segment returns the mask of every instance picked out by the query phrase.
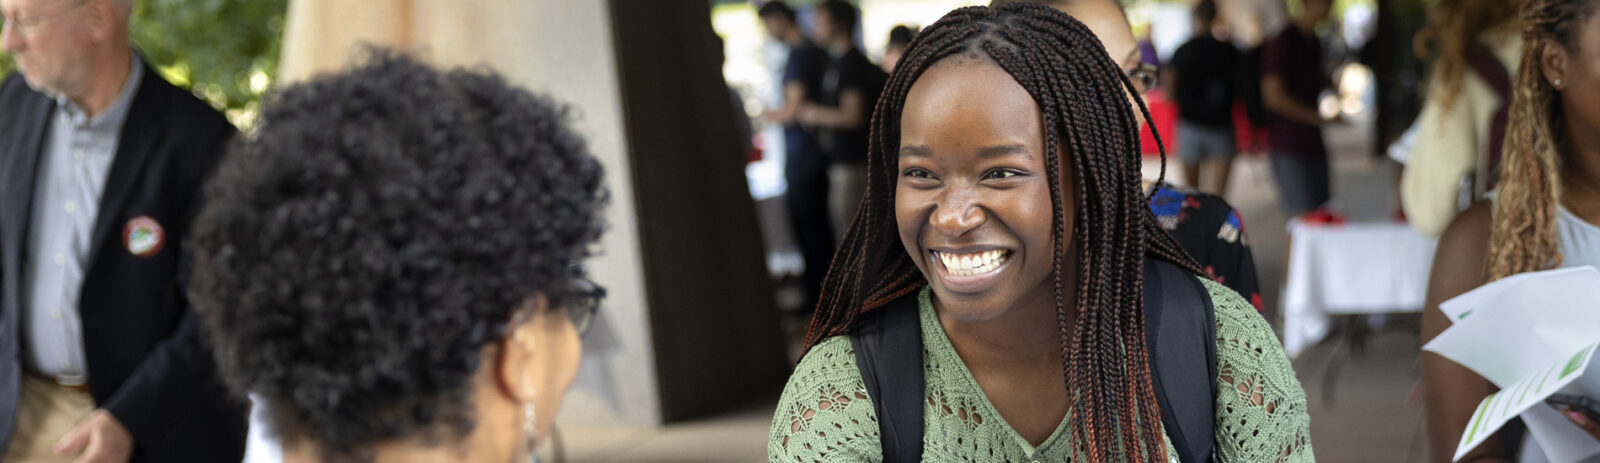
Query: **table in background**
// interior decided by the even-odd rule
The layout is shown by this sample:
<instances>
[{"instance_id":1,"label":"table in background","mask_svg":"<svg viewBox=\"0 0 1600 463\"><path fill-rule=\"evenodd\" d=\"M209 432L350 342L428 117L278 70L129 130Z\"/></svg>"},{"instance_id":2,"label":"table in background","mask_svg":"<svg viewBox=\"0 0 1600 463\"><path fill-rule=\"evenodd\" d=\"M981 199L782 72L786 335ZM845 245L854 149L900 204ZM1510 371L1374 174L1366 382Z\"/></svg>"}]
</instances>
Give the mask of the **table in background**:
<instances>
[{"instance_id":1,"label":"table in background","mask_svg":"<svg viewBox=\"0 0 1600 463\"><path fill-rule=\"evenodd\" d=\"M1333 225L1313 224L1295 220L1289 223L1290 245L1281 303L1285 351L1292 360L1308 348L1324 340L1334 330L1334 316L1342 316L1340 344L1330 355L1324 373L1323 399L1330 402L1339 364L1346 360L1351 349L1360 349L1369 322L1368 315L1385 314L1421 313L1436 242L1416 232L1405 223L1358 223Z\"/></svg>"}]
</instances>

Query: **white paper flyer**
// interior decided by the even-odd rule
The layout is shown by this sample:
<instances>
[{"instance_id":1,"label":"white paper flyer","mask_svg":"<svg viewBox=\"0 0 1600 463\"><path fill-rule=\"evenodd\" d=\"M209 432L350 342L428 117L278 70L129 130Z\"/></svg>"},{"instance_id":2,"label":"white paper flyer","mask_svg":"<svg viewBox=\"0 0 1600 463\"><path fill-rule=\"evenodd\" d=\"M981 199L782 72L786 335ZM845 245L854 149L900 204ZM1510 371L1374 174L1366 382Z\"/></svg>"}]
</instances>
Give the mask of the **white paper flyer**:
<instances>
[{"instance_id":1,"label":"white paper flyer","mask_svg":"<svg viewBox=\"0 0 1600 463\"><path fill-rule=\"evenodd\" d=\"M1568 422L1550 420L1560 414L1544 413L1545 399L1556 392L1600 398L1600 356L1595 354L1600 348L1600 272L1590 266L1523 274L1495 281L1440 304L1440 308L1455 323L1424 347L1478 373L1501 389L1483 400L1471 419L1454 456L1455 460L1487 439L1511 419L1520 416L1529 424L1530 433L1553 462L1576 461L1600 455L1600 443Z\"/></svg>"}]
</instances>

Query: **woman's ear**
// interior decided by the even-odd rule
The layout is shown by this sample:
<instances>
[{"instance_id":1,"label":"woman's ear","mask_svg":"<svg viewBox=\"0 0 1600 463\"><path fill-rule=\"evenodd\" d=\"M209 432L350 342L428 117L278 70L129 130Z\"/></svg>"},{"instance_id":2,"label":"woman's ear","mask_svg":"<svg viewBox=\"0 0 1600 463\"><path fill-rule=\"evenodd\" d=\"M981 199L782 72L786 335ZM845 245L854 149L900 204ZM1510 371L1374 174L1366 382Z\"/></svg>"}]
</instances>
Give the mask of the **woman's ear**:
<instances>
[{"instance_id":1,"label":"woman's ear","mask_svg":"<svg viewBox=\"0 0 1600 463\"><path fill-rule=\"evenodd\" d=\"M1538 55L1538 62L1547 81L1559 91L1566 86L1566 80L1569 58L1566 48L1553 42L1545 42Z\"/></svg>"},{"instance_id":2,"label":"woman's ear","mask_svg":"<svg viewBox=\"0 0 1600 463\"><path fill-rule=\"evenodd\" d=\"M497 344L499 354L495 360L494 371L497 384L505 396L517 402L524 402L533 400L537 383L533 366L535 362L539 331L532 319L548 309L548 299L542 294L528 298L515 312L506 334Z\"/></svg>"}]
</instances>

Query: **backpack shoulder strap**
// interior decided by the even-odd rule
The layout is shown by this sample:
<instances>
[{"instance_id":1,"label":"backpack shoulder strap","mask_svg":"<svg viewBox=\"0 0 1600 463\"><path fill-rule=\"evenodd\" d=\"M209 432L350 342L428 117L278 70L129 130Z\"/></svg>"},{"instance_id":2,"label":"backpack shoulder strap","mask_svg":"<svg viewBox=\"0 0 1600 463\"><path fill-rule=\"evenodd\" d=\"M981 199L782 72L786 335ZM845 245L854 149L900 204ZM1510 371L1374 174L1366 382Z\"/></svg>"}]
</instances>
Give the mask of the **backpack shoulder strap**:
<instances>
[{"instance_id":1,"label":"backpack shoulder strap","mask_svg":"<svg viewBox=\"0 0 1600 463\"><path fill-rule=\"evenodd\" d=\"M1481 154L1475 195L1480 196L1485 192L1494 189L1498 174L1501 155L1512 95L1511 91L1512 77L1505 67L1488 48L1481 44L1475 44L1467 52L1467 62L1476 74L1485 81L1498 98L1499 102L1491 116L1487 145Z\"/></svg>"},{"instance_id":2,"label":"backpack shoulder strap","mask_svg":"<svg viewBox=\"0 0 1600 463\"><path fill-rule=\"evenodd\" d=\"M924 367L917 293L913 292L873 311L863 313L850 337L856 362L869 396L873 402L879 427L884 463L921 462L923 429Z\"/></svg>"},{"instance_id":3,"label":"backpack shoulder strap","mask_svg":"<svg viewBox=\"0 0 1600 463\"><path fill-rule=\"evenodd\" d=\"M1214 432L1216 383L1215 314L1209 295L1195 276L1172 264L1154 259L1145 259L1143 288L1147 347L1150 355L1152 385L1157 397L1166 431L1178 453L1179 461L1186 463L1215 462ZM1198 353L1203 353L1205 362L1196 362Z\"/></svg>"}]
</instances>

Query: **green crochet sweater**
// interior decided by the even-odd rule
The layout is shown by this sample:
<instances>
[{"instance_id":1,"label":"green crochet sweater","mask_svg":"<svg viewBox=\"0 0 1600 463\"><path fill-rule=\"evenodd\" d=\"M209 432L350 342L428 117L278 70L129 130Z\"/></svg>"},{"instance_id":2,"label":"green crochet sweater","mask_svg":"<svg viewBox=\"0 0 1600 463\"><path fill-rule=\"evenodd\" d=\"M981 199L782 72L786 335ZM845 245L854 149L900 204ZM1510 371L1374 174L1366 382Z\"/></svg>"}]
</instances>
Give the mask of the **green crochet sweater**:
<instances>
[{"instance_id":1,"label":"green crochet sweater","mask_svg":"<svg viewBox=\"0 0 1600 463\"><path fill-rule=\"evenodd\" d=\"M1224 462L1314 462L1305 397L1292 369L1268 324L1249 304L1227 287L1205 280L1216 313L1219 391L1215 399L1217 451ZM879 431L872 402L868 398L847 336L832 336L812 348L796 368L781 397L770 433L768 452L772 462L878 462L882 460ZM929 404L925 409L924 462L1064 462L1085 459L1070 443L1070 415L1041 446L1034 447L1008 425L995 410L946 337L930 301L930 291L924 288L919 295L925 365L925 388ZM1169 455L1174 455L1170 442L1166 442Z\"/></svg>"}]
</instances>

